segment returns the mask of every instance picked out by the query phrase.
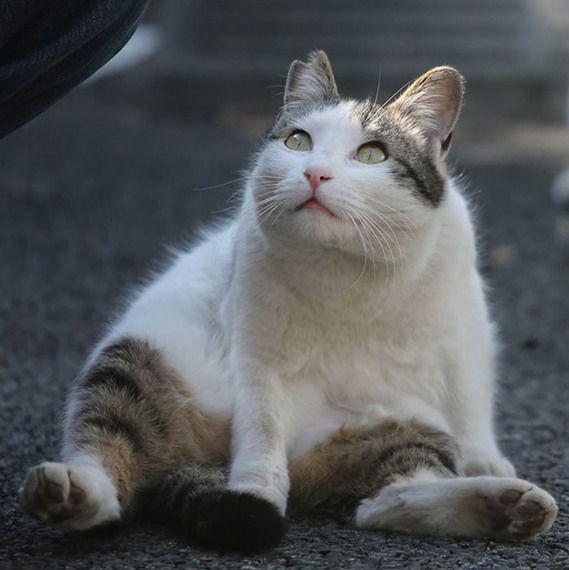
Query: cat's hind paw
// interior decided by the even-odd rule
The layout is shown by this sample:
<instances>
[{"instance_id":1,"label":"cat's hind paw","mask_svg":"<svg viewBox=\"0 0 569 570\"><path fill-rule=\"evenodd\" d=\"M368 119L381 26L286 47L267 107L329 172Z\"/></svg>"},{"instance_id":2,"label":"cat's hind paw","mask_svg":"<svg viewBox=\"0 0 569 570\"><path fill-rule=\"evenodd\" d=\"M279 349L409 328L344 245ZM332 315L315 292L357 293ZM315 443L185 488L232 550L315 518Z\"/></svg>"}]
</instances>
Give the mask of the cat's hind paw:
<instances>
[{"instance_id":1,"label":"cat's hind paw","mask_svg":"<svg viewBox=\"0 0 569 570\"><path fill-rule=\"evenodd\" d=\"M85 530L102 523L120 518L120 509L114 488L109 489L110 493L101 494L101 485L91 477L87 471L61 463L45 462L30 470L19 493L21 507L26 513L40 522L70 530Z\"/></svg>"},{"instance_id":2,"label":"cat's hind paw","mask_svg":"<svg viewBox=\"0 0 569 570\"><path fill-rule=\"evenodd\" d=\"M551 527L557 516L558 508L554 499L545 491L525 481L515 479L493 492L488 493L484 498L487 516L490 523L498 537L508 540L530 540L547 531Z\"/></svg>"}]
</instances>

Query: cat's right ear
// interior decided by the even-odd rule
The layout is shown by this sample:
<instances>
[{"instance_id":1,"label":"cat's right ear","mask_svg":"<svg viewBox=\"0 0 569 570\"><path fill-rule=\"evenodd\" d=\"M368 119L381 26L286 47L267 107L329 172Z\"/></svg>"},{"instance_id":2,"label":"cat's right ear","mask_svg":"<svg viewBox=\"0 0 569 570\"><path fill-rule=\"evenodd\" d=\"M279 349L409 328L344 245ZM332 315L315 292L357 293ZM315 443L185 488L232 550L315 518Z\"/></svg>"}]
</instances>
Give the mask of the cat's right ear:
<instances>
[{"instance_id":1,"label":"cat's right ear","mask_svg":"<svg viewBox=\"0 0 569 570\"><path fill-rule=\"evenodd\" d=\"M330 62L326 53L320 49L310 53L306 62L296 60L292 62L288 73L284 96L284 107L306 104L337 100L339 97L335 79Z\"/></svg>"}]
</instances>

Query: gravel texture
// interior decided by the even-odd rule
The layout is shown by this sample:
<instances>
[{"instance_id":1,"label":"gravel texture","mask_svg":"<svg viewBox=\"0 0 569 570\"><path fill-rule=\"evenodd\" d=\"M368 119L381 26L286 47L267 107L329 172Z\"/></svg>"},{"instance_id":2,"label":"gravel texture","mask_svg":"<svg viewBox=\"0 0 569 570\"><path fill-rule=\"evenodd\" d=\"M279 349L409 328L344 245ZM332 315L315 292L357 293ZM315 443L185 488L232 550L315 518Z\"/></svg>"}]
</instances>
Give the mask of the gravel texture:
<instances>
[{"instance_id":1,"label":"gravel texture","mask_svg":"<svg viewBox=\"0 0 569 570\"><path fill-rule=\"evenodd\" d=\"M502 384L498 418L500 441L523 477L539 483L558 499L561 513L551 532L533 544L500 544L489 541L422 538L360 531L322 519L292 521L285 543L269 555L249 558L223 557L190 548L158 533L138 526L107 533L67 536L29 520L18 509L15 496L27 469L43 459L56 459L65 389L125 292L166 256L164 245L181 243L201 223L226 206L236 184L208 190L192 190L236 178L256 142L244 132L219 125L211 117L161 115L129 102L126 96L113 102L112 91L95 85L78 91L32 124L0 143L0 481L2 512L0 520L0 567L5 568L320 568L569 568L567 501L569 497L569 468L567 396L569 385L569 357L567 327L569 320L569 259L555 244L547 190L554 172L537 164L500 164L468 168L467 156L462 159L479 211L485 271L490 281L495 313L503 332Z\"/></svg>"}]
</instances>

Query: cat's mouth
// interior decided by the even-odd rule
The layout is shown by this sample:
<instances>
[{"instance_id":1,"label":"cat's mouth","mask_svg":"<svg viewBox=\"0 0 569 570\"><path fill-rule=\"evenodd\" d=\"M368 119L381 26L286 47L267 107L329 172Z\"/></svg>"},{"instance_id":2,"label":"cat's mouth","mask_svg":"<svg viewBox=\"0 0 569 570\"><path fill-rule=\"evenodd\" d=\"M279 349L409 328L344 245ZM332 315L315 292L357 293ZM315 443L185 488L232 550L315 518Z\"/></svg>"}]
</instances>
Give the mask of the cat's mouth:
<instances>
[{"instance_id":1,"label":"cat's mouth","mask_svg":"<svg viewBox=\"0 0 569 570\"><path fill-rule=\"evenodd\" d=\"M307 200L301 204L296 208L296 211L305 210L311 210L324 213L332 217L337 217L335 214L318 200L313 197Z\"/></svg>"}]
</instances>

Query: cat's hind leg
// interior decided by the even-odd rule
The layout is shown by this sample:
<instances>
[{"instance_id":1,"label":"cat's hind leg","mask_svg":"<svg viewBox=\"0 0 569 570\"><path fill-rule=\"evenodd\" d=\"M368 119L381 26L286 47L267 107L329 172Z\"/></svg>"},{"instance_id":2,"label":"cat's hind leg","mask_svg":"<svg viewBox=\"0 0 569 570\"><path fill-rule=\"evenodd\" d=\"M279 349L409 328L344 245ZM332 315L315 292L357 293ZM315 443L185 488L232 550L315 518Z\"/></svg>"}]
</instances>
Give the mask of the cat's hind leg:
<instances>
[{"instance_id":1,"label":"cat's hind leg","mask_svg":"<svg viewBox=\"0 0 569 570\"><path fill-rule=\"evenodd\" d=\"M121 518L139 489L160 477L174 466L191 458L198 460L219 459L227 450L229 435L228 427L204 416L194 408L191 397L180 380L163 362L160 353L143 341L125 337L102 350L95 362L78 378L71 392L66 416L62 463L42 463L30 471L20 492L20 500L24 511L44 523L72 530L84 530L100 524Z\"/></svg>"},{"instance_id":2,"label":"cat's hind leg","mask_svg":"<svg viewBox=\"0 0 569 570\"><path fill-rule=\"evenodd\" d=\"M508 540L530 539L547 530L555 520L557 509L554 499L546 492L527 482L513 478L489 477L459 477L457 467L460 463L460 455L454 438L444 431L414 420L400 421L391 419L382 421L371 427L344 428L314 448L291 466L291 505L297 510L316 508L339 508L354 518L356 526L420 534L455 536L487 537Z\"/></svg>"},{"instance_id":3,"label":"cat's hind leg","mask_svg":"<svg viewBox=\"0 0 569 570\"><path fill-rule=\"evenodd\" d=\"M474 537L485 537L503 540L531 540L551 527L558 513L555 501L547 492L521 479L483 476L477 477L443 478L431 471L425 470L393 483L382 489L375 497L363 500L356 510L355 521L360 528L373 528L411 533L430 535Z\"/></svg>"}]
</instances>

